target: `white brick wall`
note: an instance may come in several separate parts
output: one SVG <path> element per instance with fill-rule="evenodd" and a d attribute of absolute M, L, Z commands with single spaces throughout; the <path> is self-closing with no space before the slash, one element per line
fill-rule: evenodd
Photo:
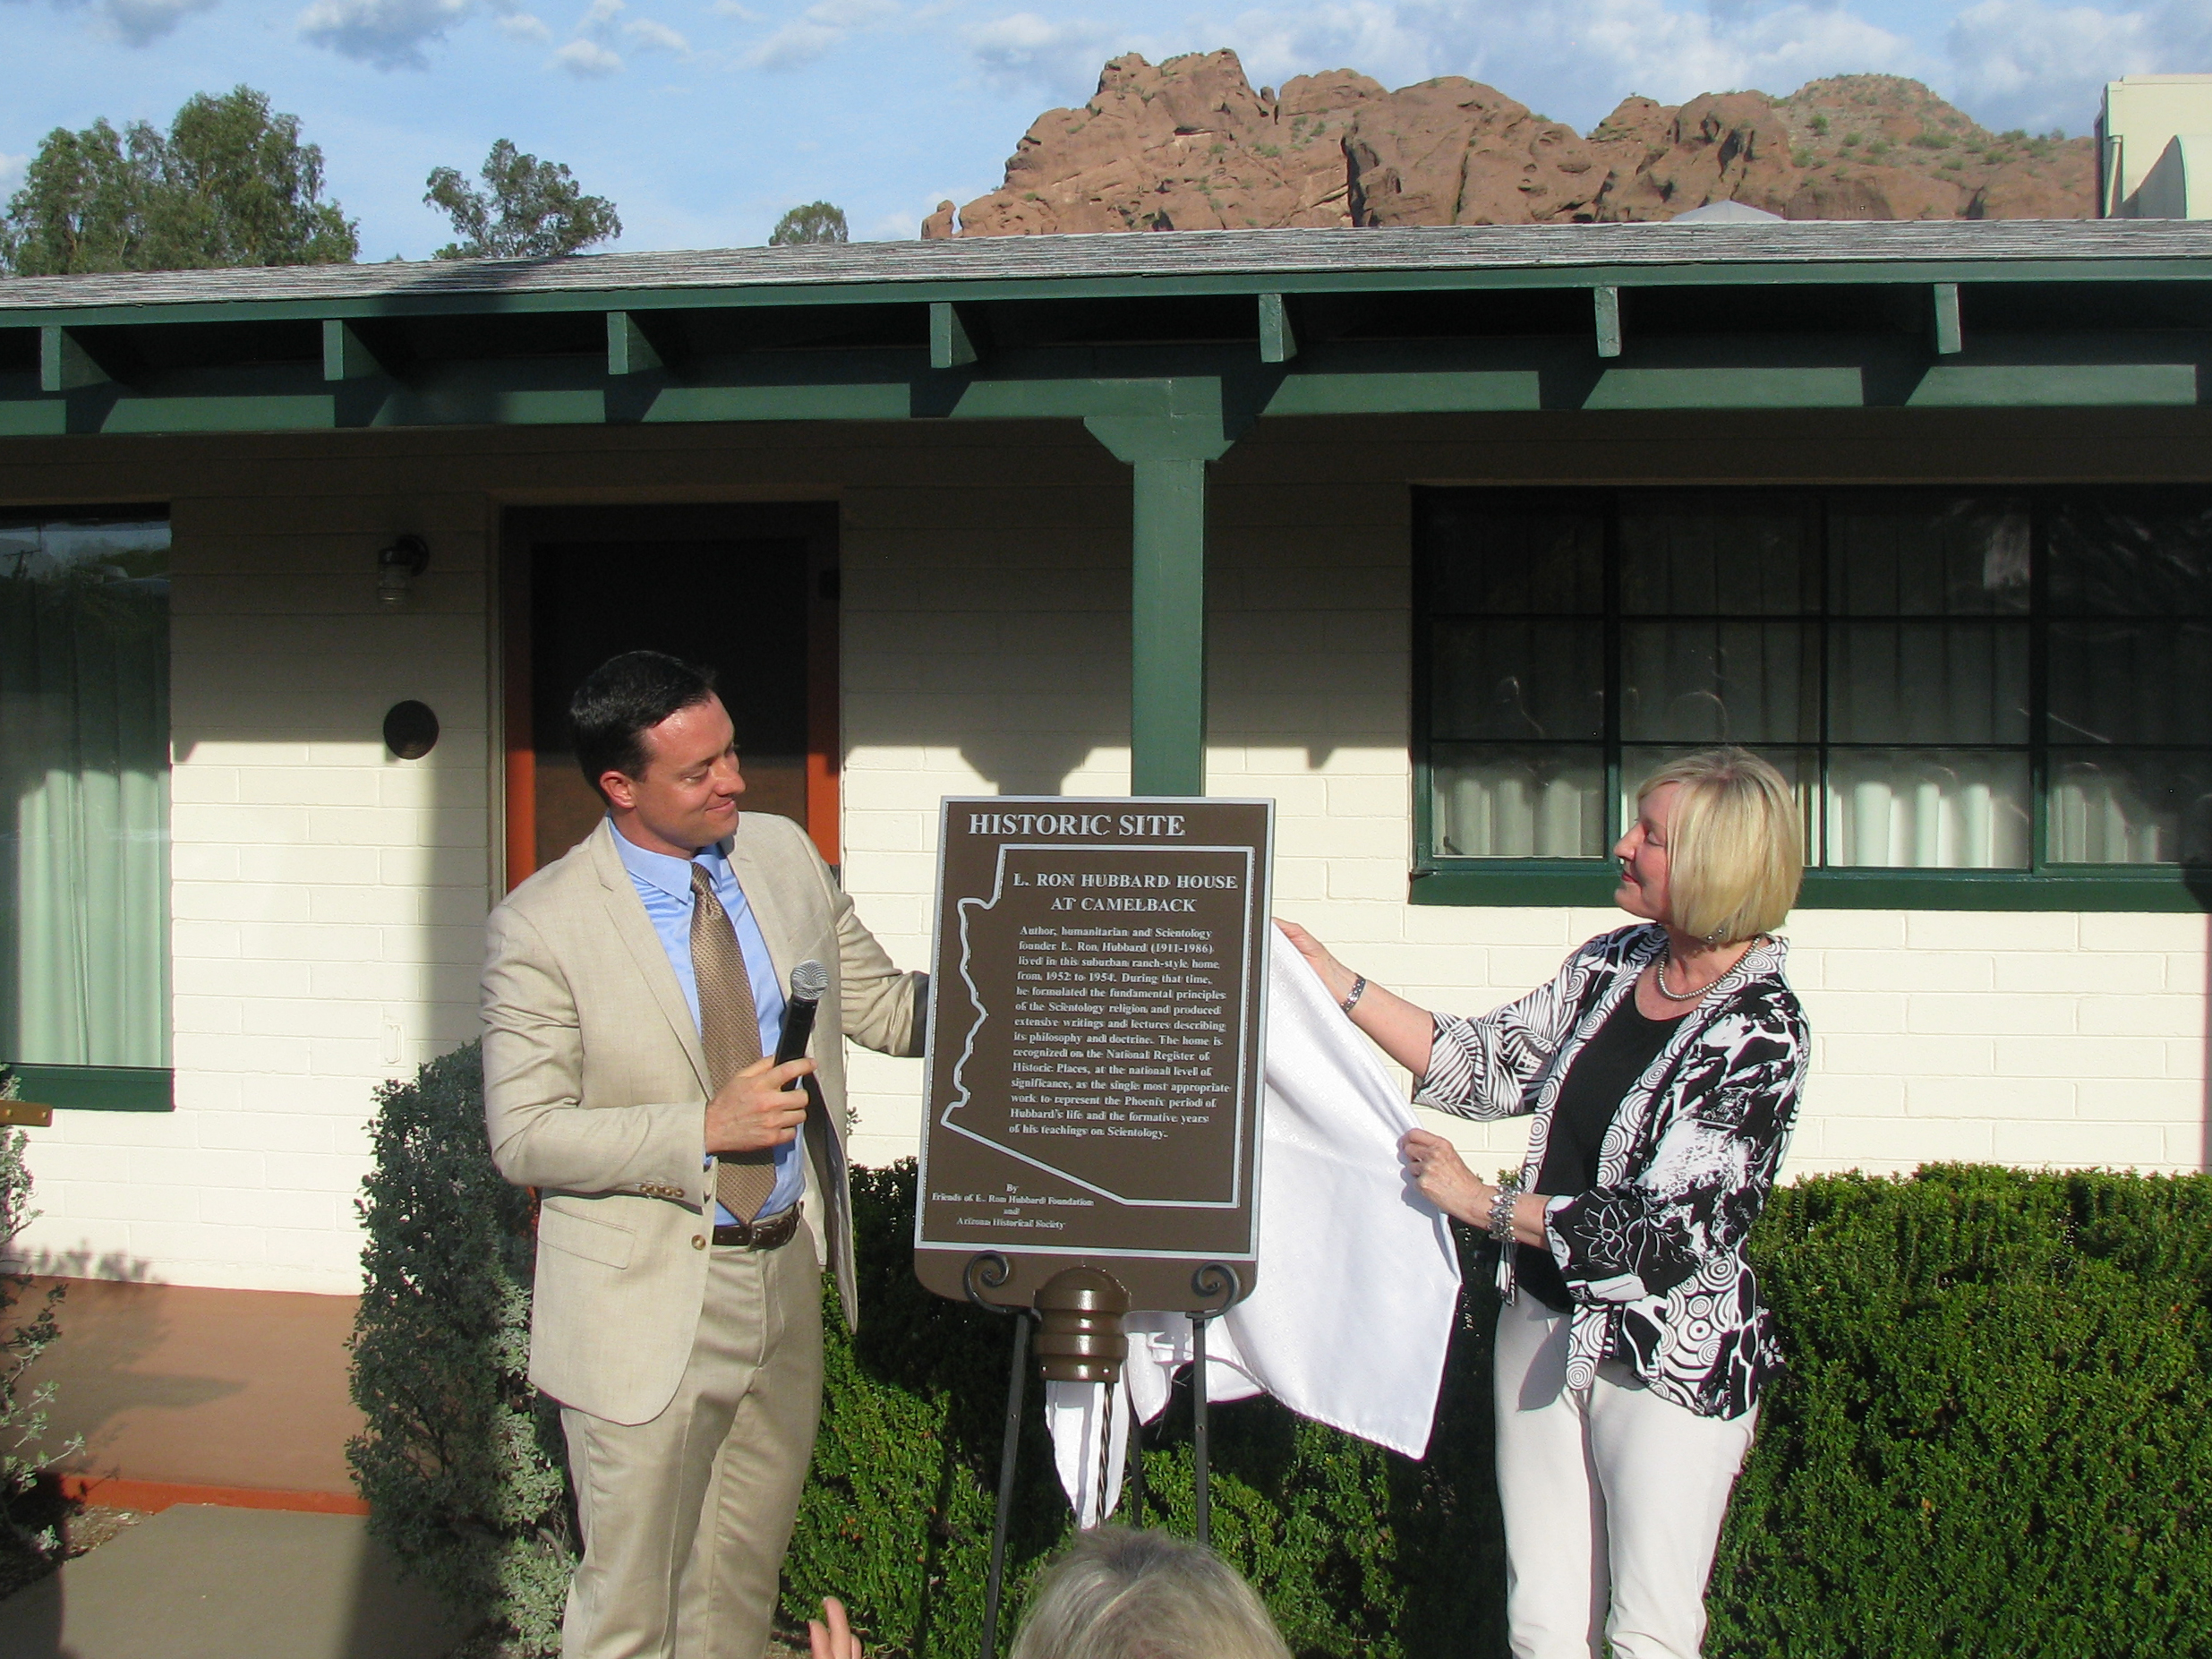
<path fill-rule="evenodd" d="M 21 1244 L 47 1270 L 230 1287 L 348 1292 L 357 1288 L 361 1242 L 353 1208 L 364 1173 L 374 1086 L 475 1035 L 475 986 L 487 890 L 489 685 L 483 596 L 485 509 L 478 497 L 370 501 L 307 496 L 298 501 L 181 497 L 173 505 L 173 1018 L 177 1109 L 170 1115 L 64 1111 L 31 1152 L 41 1217 Z M 429 534 L 435 561 L 403 611 L 376 604 L 374 550 L 400 528 Z M 418 763 L 391 757 L 380 737 L 385 710 L 410 697 L 429 703 L 442 723 L 438 747 Z"/>

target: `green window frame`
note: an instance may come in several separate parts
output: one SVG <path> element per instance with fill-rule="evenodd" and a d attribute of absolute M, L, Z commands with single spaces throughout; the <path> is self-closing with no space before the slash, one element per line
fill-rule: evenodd
<path fill-rule="evenodd" d="M 0 1096 L 34 1107 L 132 1112 L 173 1110 L 169 831 L 170 714 L 169 528 L 164 506 L 0 509 Z"/>
<path fill-rule="evenodd" d="M 1669 752 L 1738 740 L 1793 771 L 1809 821 L 1802 908 L 2212 911 L 2212 488 L 1935 486 L 1418 489 L 1414 492 L 1413 903 L 1499 906 L 1608 905 L 1615 885 L 1610 854 L 1636 782 Z M 1911 823 L 1908 784 L 1939 772 L 1949 782 L 1921 785 L 1920 839 L 1882 830 L 1892 819 Z"/>

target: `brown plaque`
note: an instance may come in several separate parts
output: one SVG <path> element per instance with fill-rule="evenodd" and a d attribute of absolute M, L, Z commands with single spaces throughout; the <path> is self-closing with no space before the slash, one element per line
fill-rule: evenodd
<path fill-rule="evenodd" d="M 1232 1299 L 1230 1275 L 1203 1272 L 1215 1263 L 1231 1268 L 1240 1294 L 1255 1282 L 1257 1157 L 1273 803 L 1209 799 L 981 798 L 944 801 L 916 1261 L 921 1283 L 941 1295 L 1027 1306 L 1051 1276 L 1074 1265 L 1103 1269 L 1126 1287 L 1135 1309 L 1191 1310 Z"/>

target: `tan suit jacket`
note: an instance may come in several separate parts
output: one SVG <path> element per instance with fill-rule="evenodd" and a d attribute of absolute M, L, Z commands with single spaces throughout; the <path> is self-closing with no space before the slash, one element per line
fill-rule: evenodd
<path fill-rule="evenodd" d="M 708 1075 L 697 1031 L 667 955 L 603 822 L 583 843 L 519 886 L 490 917 L 483 981 L 485 1109 L 491 1156 L 508 1180 L 542 1189 L 529 1377 L 559 1402 L 619 1424 L 650 1422 L 672 1398 L 690 1354 L 707 1281 L 713 1176 L 703 1166 Z M 811 1043 L 826 1110 L 808 1114 L 807 1212 L 835 1272 L 848 1323 L 858 1319 L 844 1144 L 844 1039 L 901 1056 L 919 1053 L 927 977 L 896 971 L 802 831 L 785 817 L 743 813 L 728 855 L 782 981 L 798 962 L 815 957 L 830 973 Z"/>

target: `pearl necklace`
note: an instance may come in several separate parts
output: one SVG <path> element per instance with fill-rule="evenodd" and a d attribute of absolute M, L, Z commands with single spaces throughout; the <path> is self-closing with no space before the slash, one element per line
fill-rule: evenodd
<path fill-rule="evenodd" d="M 1685 993 L 1678 994 L 1668 988 L 1665 977 L 1667 966 L 1671 961 L 1671 952 L 1663 954 L 1658 962 L 1654 977 L 1656 988 L 1663 998 L 1677 1004 L 1686 1004 L 1699 1001 L 1711 987 L 1699 988 Z"/>

